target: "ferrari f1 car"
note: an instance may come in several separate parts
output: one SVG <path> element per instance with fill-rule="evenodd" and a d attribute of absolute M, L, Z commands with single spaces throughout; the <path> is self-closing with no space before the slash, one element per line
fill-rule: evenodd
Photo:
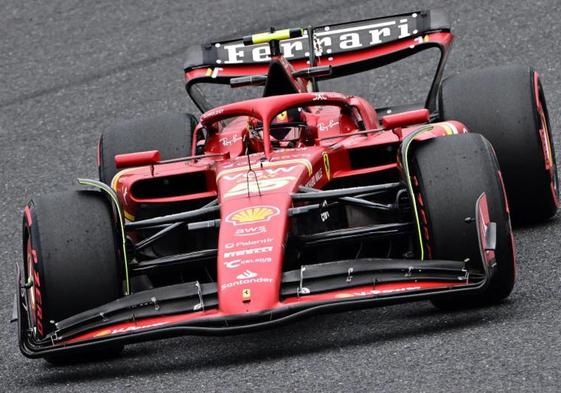
<path fill-rule="evenodd" d="M 554 215 L 559 205 L 556 163 L 544 93 L 537 73 L 529 67 L 507 66 L 475 70 L 441 79 L 453 38 L 446 16 L 437 11 L 425 11 L 303 29 L 275 30 L 238 39 L 217 41 L 190 49 L 185 70 L 186 90 L 203 113 L 198 119 L 190 114 L 165 114 L 145 120 L 121 123 L 103 132 L 98 147 L 99 180 L 79 179 L 78 189 L 34 198 L 23 210 L 23 261 L 18 264 L 18 291 L 16 303 L 20 348 L 25 356 L 56 360 L 86 356 L 98 351 L 116 354 L 128 343 L 178 335 L 227 335 L 271 327 L 318 313 L 423 300 L 444 308 L 470 307 L 498 302 L 510 295 L 515 279 L 515 258 L 510 216 L 519 222 L 544 220 Z M 375 69 L 430 48 L 437 48 L 441 57 L 425 103 L 377 109 L 364 98 L 319 90 L 323 81 Z M 262 89 L 262 96 L 212 108 L 200 88 L 207 84 Z"/>

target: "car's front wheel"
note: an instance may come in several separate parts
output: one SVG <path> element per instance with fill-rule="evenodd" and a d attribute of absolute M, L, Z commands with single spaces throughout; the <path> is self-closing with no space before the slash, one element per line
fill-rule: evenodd
<path fill-rule="evenodd" d="M 452 136 L 431 139 L 414 147 L 411 160 L 420 219 L 426 256 L 431 259 L 471 261 L 471 268 L 477 268 L 481 260 L 479 242 L 473 221 L 466 224 L 466 218 L 474 216 L 476 201 L 482 193 L 486 194 L 490 220 L 496 223 L 496 244 L 495 255 L 497 267 L 485 292 L 475 296 L 450 296 L 434 299 L 433 303 L 439 307 L 448 308 L 475 306 L 497 302 L 507 297 L 513 288 L 515 277 L 515 259 L 513 251 L 513 235 L 511 230 L 510 219 L 497 161 L 490 143 L 479 134 L 461 134 Z"/>
<path fill-rule="evenodd" d="M 123 267 L 119 262 L 116 240 L 116 229 L 111 206 L 105 196 L 96 191 L 80 191 L 74 190 L 45 195 L 31 200 L 25 210 L 23 234 L 25 277 L 27 292 L 28 309 L 31 333 L 38 339 L 45 338 L 56 330 L 55 323 L 76 314 L 112 301 L 121 296 L 123 287 L 122 276 Z M 64 357 L 57 356 L 47 360 L 55 362 L 65 361 Z M 80 354 L 86 356 L 88 352 Z"/>

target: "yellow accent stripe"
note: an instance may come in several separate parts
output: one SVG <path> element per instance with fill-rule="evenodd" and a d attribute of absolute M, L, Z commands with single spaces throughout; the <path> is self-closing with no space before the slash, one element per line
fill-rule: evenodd
<path fill-rule="evenodd" d="M 252 42 L 254 44 L 258 44 L 267 43 L 273 40 L 285 40 L 290 38 L 290 29 L 282 29 L 284 30 L 279 30 L 272 33 L 268 32 L 266 33 L 261 33 L 255 34 L 251 36 Z"/>
<path fill-rule="evenodd" d="M 136 171 L 139 168 L 137 167 L 133 168 L 130 168 L 119 171 L 113 178 L 111 182 L 111 188 L 116 192 L 117 192 L 117 188 L 118 182 L 121 176 L 127 173 Z M 135 220 L 135 216 L 123 209 L 123 214 L 126 220 L 130 221 L 134 221 Z"/>
<path fill-rule="evenodd" d="M 411 144 L 419 134 L 432 130 L 434 128 L 431 126 L 424 126 L 415 131 L 415 135 L 410 139 L 408 144 L 405 147 L 405 151 L 404 155 L 405 159 L 404 165 L 408 191 L 411 198 L 416 222 L 417 231 L 421 254 L 421 260 L 424 260 L 424 248 L 420 223 L 416 200 L 412 184 L 409 167 L 408 159 L 408 151 Z"/>
<path fill-rule="evenodd" d="M 135 216 L 129 213 L 125 210 L 123 210 L 124 215 L 126 220 L 130 221 L 134 221 L 135 220 Z"/>
<path fill-rule="evenodd" d="M 82 179 L 78 178 L 78 183 L 82 185 L 86 185 L 94 187 L 99 189 L 103 191 L 109 195 L 115 206 L 118 215 L 119 223 L 121 231 L 121 236 L 123 256 L 124 263 L 125 277 L 125 295 L 130 295 L 130 288 L 128 266 L 128 261 L 126 251 L 126 241 L 124 223 L 123 215 L 122 210 L 116 195 L 107 185 L 101 182 L 94 180 L 86 179 Z"/>
<path fill-rule="evenodd" d="M 138 167 L 134 167 L 136 168 L 130 168 L 119 171 L 113 178 L 111 182 L 111 188 L 115 191 L 117 191 L 117 184 L 120 177 L 125 174 L 131 172 L 138 170 Z"/>
<path fill-rule="evenodd" d="M 309 177 L 311 176 L 313 171 L 312 165 L 310 161 L 306 159 L 291 159 L 289 160 L 276 161 L 272 162 L 268 161 L 252 165 L 252 170 L 258 170 L 262 168 L 267 168 L 272 167 L 283 166 L 291 164 L 299 164 L 303 165 L 307 168 Z M 234 168 L 224 170 L 218 173 L 216 180 L 218 181 L 222 176 L 243 171 L 248 171 L 250 168 L 246 164 L 245 166 Z"/>
<path fill-rule="evenodd" d="M 457 129 L 452 123 L 446 122 L 442 122 L 437 124 L 441 126 L 441 127 L 445 129 L 448 136 L 458 134 L 458 130 Z"/>

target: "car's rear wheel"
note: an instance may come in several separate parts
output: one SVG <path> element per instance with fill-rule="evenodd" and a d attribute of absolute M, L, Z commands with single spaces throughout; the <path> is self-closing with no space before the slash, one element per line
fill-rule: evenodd
<path fill-rule="evenodd" d="M 109 185 L 117 172 L 114 159 L 115 155 L 142 151 L 159 150 L 162 160 L 184 157 L 191 155 L 192 136 L 197 120 L 193 115 L 182 113 L 166 113 L 151 118 L 122 122 L 107 129 L 100 137 L 98 148 L 99 179 Z"/>
<path fill-rule="evenodd" d="M 111 206 L 106 197 L 96 191 L 79 191 L 75 190 L 45 195 L 32 200 L 25 209 L 24 222 L 24 258 L 30 326 L 38 339 L 44 338 L 55 330 L 55 323 L 76 314 L 112 301 L 120 297 L 122 293 L 122 267 L 119 262 L 116 239 L 116 229 Z M 89 351 L 84 351 L 71 356 L 76 360 L 95 353 Z M 68 361 L 66 356 L 55 356 L 47 360 L 58 363 Z M 107 353 L 121 351 L 123 346 L 108 348 Z"/>
<path fill-rule="evenodd" d="M 556 160 L 545 96 L 538 74 L 528 66 L 502 66 L 469 71 L 443 80 L 440 92 L 439 105 L 441 119 L 457 120 L 465 124 L 470 131 L 481 133 L 491 142 L 496 152 L 504 178 L 508 199 L 513 217 L 518 222 L 539 221 L 553 216 L 559 206 L 559 196 Z"/>
<path fill-rule="evenodd" d="M 496 223 L 497 231 L 497 239 L 495 253 L 497 267 L 490 283 L 484 292 L 478 295 L 447 296 L 434 299 L 433 303 L 439 307 L 450 308 L 477 306 L 497 302 L 507 297 L 513 288 L 515 277 L 515 260 L 513 250 L 513 238 L 507 206 L 497 161 L 490 143 L 479 134 L 462 134 L 453 136 L 436 138 L 415 146 L 411 159 L 414 182 L 426 256 L 431 259 L 438 259 L 463 261 L 467 259 L 477 264 L 471 267 L 478 268 L 481 259 L 475 223 L 466 223 L 466 217 L 474 217 L 477 198 L 484 192 L 487 198 L 490 220 Z"/>

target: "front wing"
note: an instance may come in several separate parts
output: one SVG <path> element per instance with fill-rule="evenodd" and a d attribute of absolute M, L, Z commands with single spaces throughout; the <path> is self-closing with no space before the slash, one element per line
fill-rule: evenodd
<path fill-rule="evenodd" d="M 220 311 L 215 283 L 190 282 L 139 292 L 57 322 L 55 332 L 43 339 L 36 339 L 29 327 L 23 296 L 18 297 L 17 313 L 20 349 L 24 355 L 33 358 L 75 352 L 88 348 L 130 343 L 183 335 L 232 335 L 273 327 L 316 314 L 379 306 L 431 299 L 441 296 L 460 295 L 469 296 L 482 292 L 487 287 L 496 266 L 494 255 L 495 226 L 489 219 L 485 194 L 481 194 L 475 207 L 475 229 L 478 233 L 481 259 L 479 266 L 474 266 L 473 261 L 468 266 L 465 261 L 376 259 L 368 258 L 307 265 L 297 270 L 284 272 L 280 290 L 281 299 L 275 308 L 257 313 L 226 315 Z M 24 294 L 21 275 L 18 271 L 19 290 Z"/>

